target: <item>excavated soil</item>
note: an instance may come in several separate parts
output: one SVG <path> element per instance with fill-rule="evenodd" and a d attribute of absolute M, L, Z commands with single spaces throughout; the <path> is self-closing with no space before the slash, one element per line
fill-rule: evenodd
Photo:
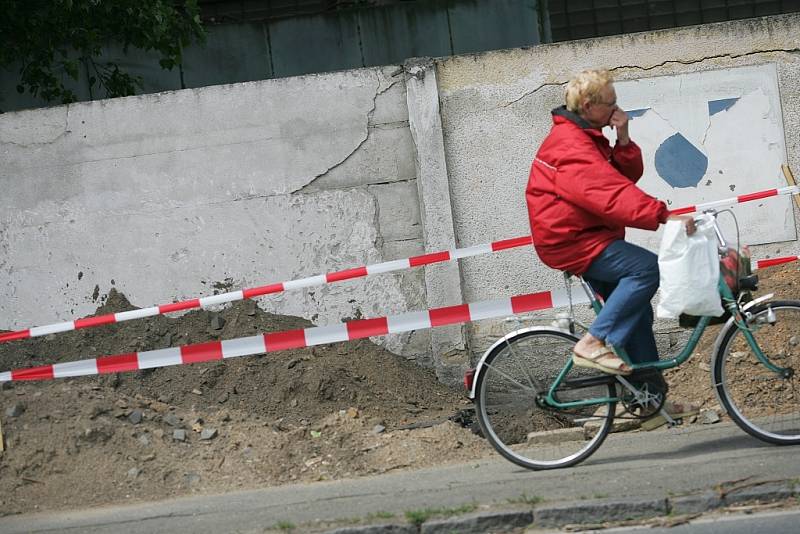
<path fill-rule="evenodd" d="M 157 499 L 195 493 L 212 493 L 305 481 L 329 480 L 467 460 L 491 453 L 483 440 L 453 421 L 468 404 L 463 394 L 438 383 L 434 374 L 365 340 L 351 342 L 213 362 L 109 375 L 39 382 L 7 382 L 0 393 L 0 416 L 7 450 L 0 457 L 0 512 L 15 513 Z M 130 352 L 307 327 L 311 324 L 303 319 L 266 314 L 251 301 L 241 301 L 219 312 L 195 311 L 178 318 L 160 316 L 0 345 L 0 369 L 9 369 Z M 122 294 L 112 291 L 96 314 L 134 309 Z M 175 430 L 185 430 L 185 440 L 175 440 Z M 14 418 L 7 412 L 21 407 L 24 411 Z"/>
<path fill-rule="evenodd" d="M 433 373 L 364 340 L 213 362 L 110 375 L 38 382 L 5 383 L 0 390 L 0 418 L 6 451 L 0 454 L 0 515 L 161 499 L 176 496 L 354 477 L 472 460 L 495 454 L 485 441 L 463 425 L 469 406 L 462 393 L 439 384 Z M 10 369 L 285 330 L 311 326 L 304 319 L 266 314 L 251 301 L 241 301 L 219 311 L 194 311 L 177 318 L 160 316 L 0 345 L 0 370 Z M 668 373 L 672 396 L 696 401 L 709 408 L 716 404 L 707 367 L 714 336 L 707 332 L 697 349 L 697 356 L 681 369 Z M 760 270 L 763 290 L 785 298 L 800 298 L 796 264 Z M 111 290 L 97 314 L 134 309 L 123 295 Z"/>

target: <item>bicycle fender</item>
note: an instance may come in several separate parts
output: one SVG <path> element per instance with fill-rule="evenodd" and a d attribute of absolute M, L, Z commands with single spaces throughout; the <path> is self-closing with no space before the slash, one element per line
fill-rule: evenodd
<path fill-rule="evenodd" d="M 480 375 L 483 369 L 484 363 L 489 354 L 500 345 L 507 342 L 510 339 L 520 334 L 532 331 L 542 331 L 562 333 L 565 331 L 561 329 L 552 327 L 536 326 L 531 326 L 513 331 L 500 338 L 487 349 L 483 354 L 476 365 L 471 389 L 467 395 L 469 399 L 474 400 L 476 390 Z"/>
<path fill-rule="evenodd" d="M 771 293 L 764 295 L 753 300 L 747 303 L 742 309 L 744 311 L 773 297 L 775 293 Z"/>

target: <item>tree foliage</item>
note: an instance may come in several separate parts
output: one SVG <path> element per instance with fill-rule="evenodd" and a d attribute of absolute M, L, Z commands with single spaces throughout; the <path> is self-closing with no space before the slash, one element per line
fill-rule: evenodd
<path fill-rule="evenodd" d="M 102 59 L 104 48 L 113 44 L 121 47 L 125 54 L 132 47 L 158 54 L 161 68 L 169 70 L 182 63 L 182 50 L 192 42 L 204 40 L 205 35 L 200 20 L 197 0 L 0 0 L 0 67 L 18 69 L 18 93 L 28 92 L 48 102 L 71 103 L 78 97 L 68 86 L 69 80 L 78 81 L 82 70 L 92 94 L 110 97 L 133 95 L 142 85 L 142 79 L 123 71 L 116 63 Z"/>

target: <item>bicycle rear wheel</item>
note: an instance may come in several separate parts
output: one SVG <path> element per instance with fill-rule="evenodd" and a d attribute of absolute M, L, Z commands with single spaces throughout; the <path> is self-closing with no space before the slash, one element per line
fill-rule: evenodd
<path fill-rule="evenodd" d="M 800 301 L 772 301 L 751 308 L 752 319 L 748 324 L 761 350 L 773 365 L 790 370 L 787 377 L 768 368 L 757 359 L 739 328 L 732 324 L 721 334 L 712 369 L 715 387 L 724 408 L 733 420 L 745 431 L 755 437 L 770 443 L 782 445 L 800 444 L 800 378 L 796 373 L 800 368 Z"/>
<path fill-rule="evenodd" d="M 487 439 L 500 454 L 515 464 L 534 470 L 561 468 L 575 465 L 589 456 L 601 445 L 611 428 L 615 411 L 615 402 L 585 406 L 567 411 L 546 407 L 542 400 L 570 357 L 578 338 L 560 330 L 543 327 L 523 330 L 511 335 L 506 341 L 497 345 L 487 356 L 476 378 L 476 411 L 479 423 Z M 615 387 L 608 382 L 600 385 L 560 390 L 557 395 L 560 402 L 593 398 L 615 398 Z M 566 377 L 566 381 L 598 375 L 595 371 L 573 367 Z"/>

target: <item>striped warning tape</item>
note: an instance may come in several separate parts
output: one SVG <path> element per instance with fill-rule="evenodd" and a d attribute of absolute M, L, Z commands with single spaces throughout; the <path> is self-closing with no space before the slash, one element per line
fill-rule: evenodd
<path fill-rule="evenodd" d="M 0 343 L 7 342 L 131 320 L 180 311 L 207 307 L 213 305 L 227 303 L 290 290 L 310 287 L 382 273 L 386 273 L 421 266 L 500 251 L 532 244 L 532 239 L 530 235 L 459 249 L 432 253 L 329 273 L 295 280 L 277 283 L 173 303 L 134 310 L 85 318 L 15 331 L 0 334 Z"/>
<path fill-rule="evenodd" d="M 787 256 L 785 257 L 771 258 L 759 260 L 755 261 L 756 268 L 761 268 L 793 262 L 798 260 L 800 257 L 796 256 Z"/>
<path fill-rule="evenodd" d="M 696 212 L 701 212 L 710 209 L 715 209 L 737 204 L 758 200 L 775 196 L 790 195 L 800 194 L 800 186 L 788 186 L 786 187 L 766 190 L 737 196 L 715 201 L 694 205 L 692 205 L 669 211 L 673 215 L 686 214 Z"/>
<path fill-rule="evenodd" d="M 385 273 L 506 250 L 532 244 L 532 236 L 528 235 L 465 248 L 430 253 L 414 257 L 354 268 L 300 279 L 233 291 L 215 295 L 129 311 L 84 318 L 14 331 L 0 334 L 0 343 L 7 342 L 120 322 L 179 311 L 201 308 L 297 289 L 327 284 L 376 274 Z M 727 206 L 766 198 L 774 196 L 800 194 L 800 185 L 776 189 L 772 189 L 685 207 L 670 211 L 671 214 L 684 214 Z"/>
<path fill-rule="evenodd" d="M 396 333 L 400 333 L 486 319 L 496 318 L 568 305 L 569 301 L 565 290 L 535 293 L 408 313 L 385 317 L 350 321 L 337 325 L 317 327 L 264 334 L 222 341 L 207 342 L 157 350 L 121 354 L 57 364 L 0 372 L 0 382 L 11 381 L 30 381 L 104 374 L 210 361 L 306 347 Z M 573 302 L 588 302 L 586 296 L 575 295 Z"/>
<path fill-rule="evenodd" d="M 570 302 L 566 290 L 554 290 L 522 295 L 506 298 L 432 309 L 379 318 L 355 320 L 336 325 L 261 334 L 249 337 L 187 345 L 164 349 L 114 355 L 92 359 L 0 372 L 0 382 L 11 381 L 30 381 L 104 374 L 203 362 L 365 338 L 406 332 L 480 320 L 504 317 L 523 313 L 567 306 Z M 799 256 L 787 256 L 756 261 L 757 269 L 799 260 Z M 577 291 L 572 294 L 572 304 L 588 303 L 589 299 L 583 292 Z"/>

